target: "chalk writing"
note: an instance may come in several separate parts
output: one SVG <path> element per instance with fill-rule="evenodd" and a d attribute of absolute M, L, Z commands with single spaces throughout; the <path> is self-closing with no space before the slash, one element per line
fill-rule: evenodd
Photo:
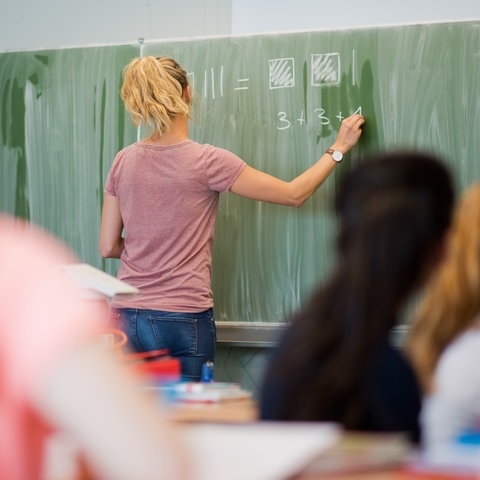
<path fill-rule="evenodd" d="M 313 117 L 318 124 L 322 126 L 331 125 L 331 117 L 326 114 L 326 110 L 322 108 L 314 108 L 313 111 L 315 115 Z M 291 127 L 293 122 L 287 113 L 282 111 L 277 114 L 277 130 L 286 130 Z M 299 116 L 295 120 L 300 126 L 308 124 L 307 119 L 305 115 L 305 111 L 302 109 Z M 345 117 L 341 111 L 336 114 L 332 116 L 337 119 L 340 124 Z M 362 106 L 360 106 L 353 112 L 350 114 L 358 114 L 362 115 Z"/>
<path fill-rule="evenodd" d="M 316 53 L 310 55 L 310 69 L 309 73 L 310 77 L 309 83 L 311 87 L 322 87 L 339 85 L 341 81 L 341 61 L 340 54 L 336 52 L 330 52 L 326 53 Z M 269 90 L 275 90 L 296 87 L 295 59 L 292 57 L 283 57 L 285 58 L 267 59 L 268 71 L 268 77 L 267 82 Z M 201 87 L 201 95 L 206 99 L 224 98 L 225 90 L 224 65 L 216 68 L 210 67 L 204 68 L 203 75 L 199 75 L 199 79 L 203 77 L 203 84 Z M 234 92 L 246 91 L 250 89 L 250 77 L 245 76 L 234 79 L 231 87 Z M 356 80 L 356 52 L 352 49 L 352 83 L 355 84 Z M 196 76 L 191 72 L 187 74 L 193 89 Z"/>
<path fill-rule="evenodd" d="M 235 92 L 236 91 L 243 90 L 248 90 L 248 85 L 245 85 L 251 80 L 248 78 L 244 78 L 240 79 L 237 79 L 237 81 L 239 85 L 238 87 L 234 87 Z"/>
<path fill-rule="evenodd" d="M 272 89 L 286 88 L 290 88 L 295 86 L 295 69 L 294 65 L 295 63 L 293 58 L 282 58 L 280 59 L 273 59 L 268 61 L 269 67 L 269 88 Z"/>
<path fill-rule="evenodd" d="M 329 53 L 325 54 L 315 54 L 311 55 L 311 86 L 320 86 L 335 85 L 340 83 L 340 57 L 338 53 Z"/>

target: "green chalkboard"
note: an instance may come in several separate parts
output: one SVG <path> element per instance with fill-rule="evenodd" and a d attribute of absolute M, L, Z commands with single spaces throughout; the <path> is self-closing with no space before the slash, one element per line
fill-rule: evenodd
<path fill-rule="evenodd" d="M 137 134 L 124 110 L 118 94 L 121 83 L 121 70 L 127 62 L 138 54 L 138 47 L 116 46 L 5 53 L 0 55 L 0 210 L 32 221 L 53 232 L 73 248 L 84 261 L 100 267 L 104 266 L 98 252 L 99 221 L 103 196 L 103 183 L 116 151 L 126 143 L 135 141 Z"/>
<path fill-rule="evenodd" d="M 362 139 L 322 187 L 300 210 L 258 203 L 227 194 L 222 195 L 214 249 L 213 284 L 217 321 L 282 323 L 326 275 L 334 262 L 332 243 L 337 225 L 330 208 L 338 181 L 351 165 L 364 161 L 370 152 L 393 148 L 421 148 L 441 154 L 455 171 L 458 190 L 480 178 L 480 137 L 477 132 L 480 119 L 480 22 L 459 22 L 375 28 L 149 42 L 143 44 L 0 54 L 0 84 L 1 106 L 0 129 L 0 209 L 37 221 L 72 245 L 82 260 L 114 273 L 118 263 L 102 261 L 97 251 L 103 183 L 117 149 L 136 140 L 137 135 L 124 112 L 118 96 L 123 66 L 136 55 L 172 55 L 188 71 L 195 95 L 190 134 L 193 139 L 232 150 L 253 166 L 288 180 L 310 166 L 333 142 L 342 118 L 358 110 L 368 119 Z"/>

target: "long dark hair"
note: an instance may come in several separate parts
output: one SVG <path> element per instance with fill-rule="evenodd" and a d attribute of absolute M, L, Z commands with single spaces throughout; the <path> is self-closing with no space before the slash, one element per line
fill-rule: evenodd
<path fill-rule="evenodd" d="M 291 388 L 282 402 L 284 410 L 281 414 L 283 419 L 336 421 L 351 429 L 358 428 L 361 421 L 363 390 L 372 352 L 386 341 L 390 330 L 398 320 L 401 308 L 414 289 L 423 283 L 449 225 L 454 197 L 454 192 L 449 171 L 440 160 L 427 154 L 412 152 L 395 152 L 375 157 L 353 169 L 342 181 L 335 202 L 335 209 L 341 225 L 337 239 L 337 264 L 330 278 L 315 292 L 306 306 L 295 314 L 283 339 L 282 355 L 275 356 L 269 367 L 269 374 L 287 376 L 291 381 Z"/>

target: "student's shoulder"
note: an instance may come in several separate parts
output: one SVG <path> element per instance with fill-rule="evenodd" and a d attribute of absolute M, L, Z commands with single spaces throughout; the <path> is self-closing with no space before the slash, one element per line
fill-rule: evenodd
<path fill-rule="evenodd" d="M 480 360 L 480 328 L 476 327 L 468 330 L 462 334 L 447 347 L 440 360 L 439 365 L 440 367 L 444 364 L 451 365 L 456 368 L 466 364 L 470 364 L 470 362 Z"/>
<path fill-rule="evenodd" d="M 373 360 L 377 373 L 381 372 L 386 375 L 390 376 L 394 371 L 396 375 L 401 375 L 414 376 L 413 370 L 412 366 L 400 347 L 385 341 L 377 350 Z"/>
<path fill-rule="evenodd" d="M 438 390 L 445 392 L 449 395 L 457 396 L 461 395 L 469 397 L 475 396 L 477 399 L 480 394 L 480 371 L 476 366 L 480 360 L 480 330 L 475 328 L 464 333 L 453 342 L 443 353 L 438 363 L 435 373 L 435 382 Z"/>
<path fill-rule="evenodd" d="M 395 345 L 387 341 L 386 341 L 381 344 L 377 350 L 377 355 L 385 360 L 388 360 L 402 363 L 406 362 L 406 358 L 400 346 Z"/>

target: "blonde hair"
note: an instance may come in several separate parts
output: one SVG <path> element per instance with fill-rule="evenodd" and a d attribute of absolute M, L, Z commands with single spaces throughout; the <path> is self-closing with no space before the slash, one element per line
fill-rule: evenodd
<path fill-rule="evenodd" d="M 446 256 L 428 285 L 417 311 L 407 341 L 407 351 L 415 367 L 423 388 L 427 391 L 433 390 L 433 375 L 437 364 L 444 350 L 456 337 L 471 326 L 480 310 L 480 184 L 475 184 L 465 191 L 456 208 L 452 224 L 447 241 Z"/>
<path fill-rule="evenodd" d="M 190 117 L 190 107 L 184 93 L 188 87 L 188 80 L 186 72 L 176 61 L 169 57 L 158 57 L 148 56 L 142 58 L 138 57 L 131 61 L 125 68 L 123 72 L 123 83 L 121 91 L 121 97 L 127 110 L 130 114 L 135 126 L 143 125 L 160 135 L 166 132 L 171 128 L 172 118 L 184 115 Z"/>

